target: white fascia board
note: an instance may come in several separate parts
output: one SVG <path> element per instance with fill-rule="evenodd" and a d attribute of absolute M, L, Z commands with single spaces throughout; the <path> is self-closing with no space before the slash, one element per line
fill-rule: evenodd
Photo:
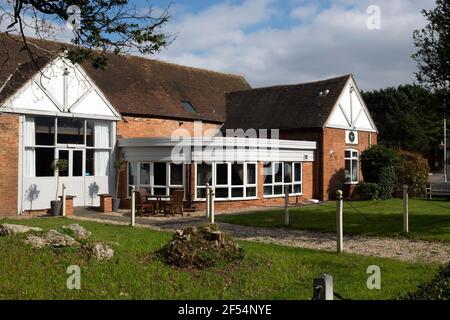
<path fill-rule="evenodd" d="M 80 114 L 64 113 L 48 111 L 34 110 L 30 109 L 30 110 L 21 109 L 17 108 L 17 109 L 9 107 L 1 108 L 1 112 L 5 113 L 20 114 L 28 115 L 47 116 L 73 118 L 91 119 L 100 120 L 116 121 L 120 121 L 121 119 L 120 117 L 106 116 L 100 115 L 84 114 Z"/>
<path fill-rule="evenodd" d="M 202 139 L 196 138 L 180 138 L 180 140 L 168 138 L 142 138 L 122 139 L 118 141 L 119 147 L 163 147 L 184 146 L 201 147 L 205 146 L 214 147 L 243 147 L 254 148 L 261 147 L 285 149 L 304 150 L 315 150 L 317 147 L 317 143 L 312 141 L 281 140 L 261 139 L 231 138 L 209 138 L 207 137 Z"/>

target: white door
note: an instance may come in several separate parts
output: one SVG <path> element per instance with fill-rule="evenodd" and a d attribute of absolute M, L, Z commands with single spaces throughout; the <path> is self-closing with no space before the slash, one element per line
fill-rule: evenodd
<path fill-rule="evenodd" d="M 69 165 L 67 170 L 59 173 L 59 177 L 60 189 L 64 183 L 66 189 L 66 195 L 75 196 L 74 201 L 74 206 L 85 206 L 85 151 L 84 149 L 56 149 L 57 159 L 62 159 L 67 160 Z"/>

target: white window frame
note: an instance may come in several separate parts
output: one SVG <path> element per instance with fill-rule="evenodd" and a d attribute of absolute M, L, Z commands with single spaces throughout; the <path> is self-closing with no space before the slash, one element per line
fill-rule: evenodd
<path fill-rule="evenodd" d="M 359 183 L 360 175 L 359 170 L 360 172 L 360 166 L 359 151 L 355 149 L 345 149 L 344 154 L 344 169 L 345 177 L 344 177 L 346 186 L 347 185 L 354 185 Z M 358 164 L 357 177 L 357 178 L 354 182 L 352 178 L 353 166 L 353 161 L 356 160 Z M 347 181 L 346 166 L 346 162 L 350 160 L 350 181 Z M 345 153 L 350 152 L 350 157 L 346 157 Z M 356 152 L 356 156 L 352 155 Z"/>
<path fill-rule="evenodd" d="M 53 119 L 54 123 L 54 131 L 53 136 L 54 138 L 53 145 L 38 145 L 35 141 L 34 145 L 24 145 L 22 150 L 32 150 L 36 151 L 36 149 L 54 149 L 54 159 L 59 159 L 59 150 L 68 150 L 70 154 L 74 150 L 83 150 L 83 156 L 82 177 L 103 177 L 96 174 L 95 171 L 95 163 L 94 166 L 94 175 L 86 176 L 86 168 L 87 150 L 94 150 L 94 160 L 95 158 L 95 151 L 108 151 L 110 154 L 110 158 L 107 162 L 111 162 L 111 155 L 113 148 L 113 139 L 112 135 L 113 131 L 113 121 L 105 121 L 109 123 L 109 147 L 103 147 L 87 146 L 87 121 L 94 121 L 94 131 L 95 129 L 95 123 L 96 119 L 79 118 L 78 120 L 84 121 L 84 144 L 70 144 L 58 143 L 58 119 L 63 117 L 47 116 L 41 116 L 37 115 L 35 116 L 30 116 L 34 120 L 36 124 L 36 118 L 44 118 Z M 49 178 L 57 176 L 57 172 L 55 169 L 53 176 L 36 176 L 36 174 L 32 177 L 26 177 L 29 178 Z M 70 171 L 68 167 L 69 172 L 71 172 L 72 164 L 69 160 Z M 35 130 L 34 135 L 37 135 Z M 71 173 L 69 175 L 71 178 Z"/>
<path fill-rule="evenodd" d="M 219 188 L 228 189 L 228 197 L 224 198 L 215 197 L 216 201 L 231 201 L 250 200 L 254 200 L 258 199 L 258 162 L 252 162 L 238 163 L 243 165 L 243 185 L 232 185 L 232 165 L 237 163 L 227 162 L 218 162 L 216 163 L 212 163 L 212 185 L 215 189 Z M 221 164 L 227 164 L 227 185 L 217 185 L 217 165 Z M 201 186 L 197 185 L 197 169 L 198 163 L 195 163 L 195 194 L 194 201 L 205 201 L 207 198 L 198 198 L 198 190 L 207 188 L 205 186 Z M 255 183 L 251 184 L 248 183 L 248 179 L 247 172 L 248 165 L 255 165 Z M 232 189 L 238 189 L 243 188 L 243 197 L 232 197 Z M 256 188 L 255 196 L 247 196 L 247 188 Z"/>
<path fill-rule="evenodd" d="M 155 161 L 153 162 L 129 162 L 127 170 L 127 176 L 128 196 L 130 199 L 131 195 L 131 186 L 129 183 L 129 177 L 130 171 L 129 166 L 134 166 L 137 171 L 136 182 L 135 187 L 137 189 L 141 188 L 150 189 L 152 195 L 154 195 L 154 189 L 161 189 L 165 188 L 166 192 L 164 196 L 170 195 L 170 189 L 183 189 L 186 193 L 185 188 L 185 184 L 186 179 L 185 174 L 185 166 L 186 165 L 182 164 L 182 185 L 171 185 L 171 166 L 172 162 L 161 162 Z M 154 163 L 164 163 L 166 166 L 166 185 L 154 185 Z M 150 164 L 150 184 L 141 184 L 141 164 Z"/>
<path fill-rule="evenodd" d="M 271 162 L 271 169 L 272 183 L 263 183 L 263 188 L 264 198 L 277 198 L 285 196 L 284 191 L 285 186 L 290 186 L 292 191 L 294 191 L 296 186 L 300 185 L 300 192 L 298 193 L 292 192 L 288 194 L 291 196 L 299 196 L 303 195 L 303 163 L 297 161 L 295 162 L 286 161 L 282 162 Z M 292 182 L 285 182 L 285 163 L 291 164 L 292 168 Z M 275 182 L 275 171 L 274 169 L 276 164 L 281 164 L 282 182 Z M 295 181 L 295 165 L 300 163 L 300 181 Z M 282 186 L 282 194 L 274 194 L 276 186 Z M 265 195 L 265 187 L 272 187 L 272 195 Z"/>

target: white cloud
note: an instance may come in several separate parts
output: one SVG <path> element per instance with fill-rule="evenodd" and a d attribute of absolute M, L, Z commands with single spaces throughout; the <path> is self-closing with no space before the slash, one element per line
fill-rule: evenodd
<path fill-rule="evenodd" d="M 434 0 L 404 0 L 400 1 L 378 0 L 376 4 L 381 8 L 382 30 L 368 30 L 366 23 L 368 16 L 365 10 L 374 2 L 369 0 L 336 0 L 331 7 L 317 12 L 317 6 L 301 2 L 287 15 L 303 21 L 294 20 L 291 28 L 261 28 L 264 22 L 269 20 L 277 11 L 277 3 L 273 1 L 246 0 L 241 5 L 222 4 L 213 6 L 196 14 L 188 14 L 172 22 L 169 30 L 178 32 L 178 38 L 168 50 L 159 55 L 160 58 L 184 64 L 228 72 L 242 74 L 255 86 L 289 83 L 296 83 L 349 73 L 354 73 L 362 89 L 377 88 L 414 81 L 415 63 L 410 57 L 414 50 L 412 39 L 412 31 L 426 23 L 420 12 L 422 8 L 434 7 Z"/>

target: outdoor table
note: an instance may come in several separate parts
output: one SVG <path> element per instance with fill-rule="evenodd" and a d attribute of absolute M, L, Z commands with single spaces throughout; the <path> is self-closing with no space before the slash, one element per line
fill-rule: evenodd
<path fill-rule="evenodd" d="M 147 201 L 152 202 L 152 201 L 156 201 L 156 204 L 155 213 L 164 213 L 163 205 L 161 204 L 166 201 L 170 201 L 172 198 L 172 196 L 162 195 L 150 195 L 152 196 L 147 196 Z"/>

